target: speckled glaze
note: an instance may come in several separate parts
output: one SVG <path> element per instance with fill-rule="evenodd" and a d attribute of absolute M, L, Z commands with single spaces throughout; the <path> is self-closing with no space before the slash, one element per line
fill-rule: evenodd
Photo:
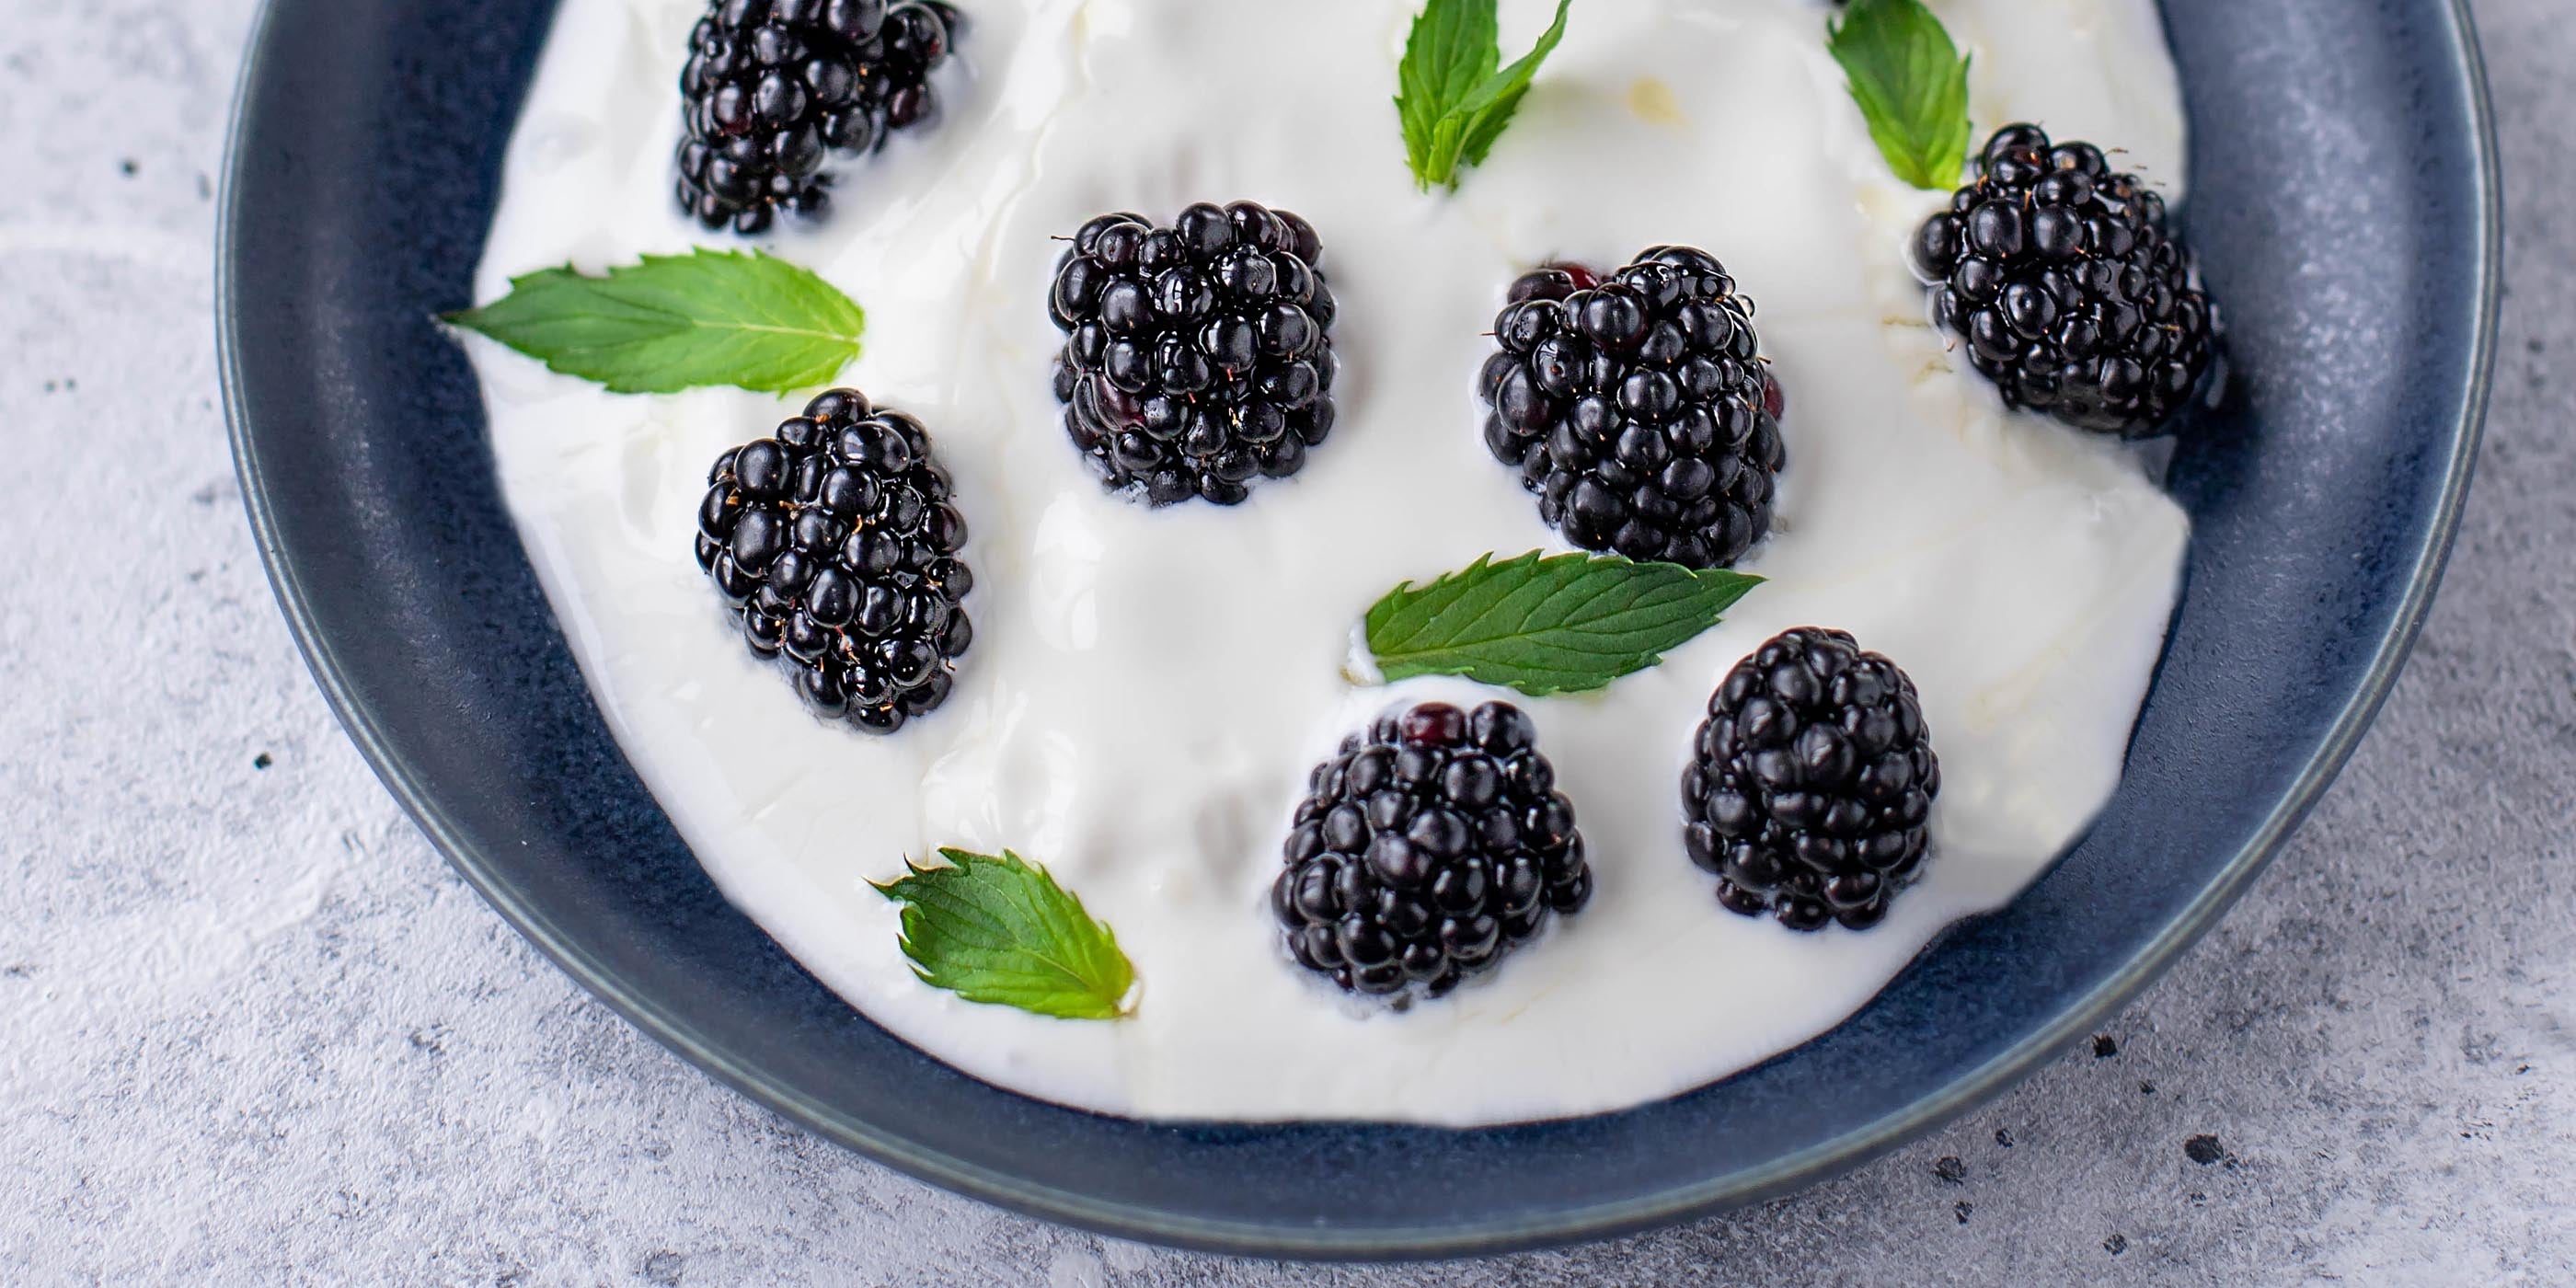
<path fill-rule="evenodd" d="M 1139 1124 L 1052 1108 L 973 1082 L 896 1042 L 839 1004 L 717 895 L 619 757 L 585 695 L 494 494 L 471 373 L 427 319 L 464 301 L 503 141 L 548 14 L 545 0 L 496 0 L 467 12 L 425 0 L 361 7 L 275 0 L 245 89 L 232 172 L 221 307 L 236 446 L 255 524 L 291 621 L 352 733 L 423 826 L 502 912 L 584 983 L 684 1055 L 811 1128 L 928 1179 L 1027 1210 L 1136 1237 L 1281 1255 L 1393 1255 L 1491 1250 L 1633 1229 L 1808 1182 L 1892 1145 L 2005 1084 L 2139 987 L 2225 908 L 2323 787 L 2383 694 L 2425 608 L 2456 518 L 2483 400 L 2494 297 L 2495 203 L 2482 93 L 2462 19 L 2443 2 L 2167 0 L 2168 20 L 2197 132 L 2209 139 L 2248 119 L 2282 123 L 2264 149 L 2202 148 L 2192 176 L 2191 232 L 2229 315 L 2237 395 L 2177 454 L 2171 484 L 2197 526 L 2184 603 L 2134 741 L 2127 780 L 2086 842 L 2010 909 L 1954 931 L 1852 1021 L 1817 1041 L 1719 1085 L 1624 1114 L 1467 1132 L 1346 1125 L 1205 1128 Z"/>

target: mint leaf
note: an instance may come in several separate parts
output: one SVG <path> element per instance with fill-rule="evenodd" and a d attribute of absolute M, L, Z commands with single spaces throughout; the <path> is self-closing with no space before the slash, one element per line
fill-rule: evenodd
<path fill-rule="evenodd" d="M 1399 72 L 1397 106 L 1411 169 L 1424 192 L 1436 186 L 1457 187 L 1459 166 L 1480 164 L 1511 119 L 1540 65 L 1563 38 L 1570 0 L 1560 0 L 1552 24 L 1529 53 L 1508 67 L 1501 67 L 1496 0 L 1430 0 L 1410 30 Z"/>
<path fill-rule="evenodd" d="M 1399 71 L 1399 94 L 1396 100 L 1410 164 L 1419 181 L 1428 187 L 1434 136 L 1441 119 L 1495 72 L 1500 63 L 1497 0 L 1430 0 L 1411 27 Z"/>
<path fill-rule="evenodd" d="M 698 249 L 685 256 L 644 256 L 639 263 L 592 278 L 565 266 L 513 278 L 509 294 L 483 307 L 448 315 L 445 319 L 545 362 L 554 371 L 594 381 L 617 393 L 666 393 L 697 386 L 732 385 L 753 391 L 782 393 L 827 384 L 857 355 L 866 317 L 858 305 L 815 273 L 765 253 Z"/>
<path fill-rule="evenodd" d="M 1036 1014 L 1072 1019 L 1117 1019 L 1133 1011 L 1136 974 L 1107 926 L 1089 916 L 1078 898 L 1060 888 L 1049 874 L 1007 850 L 998 858 L 942 848 L 946 866 L 924 868 L 907 861 L 908 875 L 873 888 L 901 905 L 901 948 L 924 983 L 956 993 L 968 1001 L 1009 1006 Z"/>
<path fill-rule="evenodd" d="M 1828 24 L 1828 49 L 1847 74 L 1849 91 L 1862 112 L 1875 143 L 1898 177 L 1918 188 L 1947 191 L 1957 185 L 1965 164 L 1970 134 L 1967 81 L 1969 59 L 1961 56 L 1938 18 L 1919 0 L 1854 0 L 1843 18 Z"/>
<path fill-rule="evenodd" d="M 1635 563 L 1620 557 L 1571 554 L 1549 557 L 1533 552 L 1497 564 L 1488 555 L 1419 589 L 1405 582 L 1379 600 L 1367 613 L 1364 636 L 1381 674 L 1389 681 L 1424 675 L 1457 675 L 1536 696 L 1595 689 L 1661 661 L 1662 655 L 1718 623 L 1721 614 L 1763 579 L 1726 570 L 1695 572 L 1671 563 Z"/>
<path fill-rule="evenodd" d="M 1468 166 L 1480 165 L 1516 111 L 1540 65 L 1563 39 L 1570 0 L 1560 0 L 1553 22 L 1528 54 L 1486 81 L 1461 105 L 1460 112 L 1465 118 L 1462 143 L 1462 159 Z"/>

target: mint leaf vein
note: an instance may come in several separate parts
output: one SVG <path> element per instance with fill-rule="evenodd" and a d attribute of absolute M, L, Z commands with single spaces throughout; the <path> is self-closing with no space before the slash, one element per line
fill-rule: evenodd
<path fill-rule="evenodd" d="M 1488 555 L 1425 586 L 1402 583 L 1368 611 L 1363 633 L 1380 674 L 1389 681 L 1425 675 L 1455 675 L 1537 696 L 1594 689 L 1658 663 L 1666 653 L 1707 630 L 1761 578 L 1725 570 L 1697 572 L 1670 563 L 1637 563 L 1614 556 L 1568 554 L 1549 557 L 1535 551 L 1498 563 Z"/>
<path fill-rule="evenodd" d="M 1006 849 L 998 858 L 943 847 L 945 865 L 926 867 L 907 862 L 907 876 L 873 887 L 902 906 L 900 946 L 920 980 L 974 1002 L 1009 1006 L 1036 1014 L 1073 1019 L 1116 1019 L 1132 1013 L 1136 975 L 1108 926 L 1089 915 L 1078 898 L 1061 888 L 1048 873 Z"/>
<path fill-rule="evenodd" d="M 1965 164 L 1970 134 L 1967 81 L 1970 59 L 1960 55 L 1941 21 L 1919 0 L 1854 0 L 1843 17 L 1828 24 L 1828 49 L 1847 75 L 1850 94 L 1862 112 L 1874 142 L 1897 176 L 1917 188 L 1946 191 L 1956 186 Z"/>
<path fill-rule="evenodd" d="M 1410 30 L 1399 72 L 1399 92 L 1396 102 L 1410 166 L 1422 190 L 1458 187 L 1460 166 L 1480 165 L 1515 113 L 1539 67 L 1563 38 L 1570 0 L 1559 0 L 1552 24 L 1529 53 L 1506 68 L 1501 66 L 1497 0 L 1429 0 Z"/>
<path fill-rule="evenodd" d="M 855 302 L 811 271 L 761 251 L 735 252 L 697 248 L 687 255 L 651 256 L 593 277 L 564 266 L 513 278 L 510 293 L 485 306 L 448 315 L 445 319 L 542 361 L 554 371 L 593 381 L 617 393 L 667 393 L 700 386 L 731 385 L 759 392 L 785 393 L 829 383 L 858 353 L 866 315 Z"/>

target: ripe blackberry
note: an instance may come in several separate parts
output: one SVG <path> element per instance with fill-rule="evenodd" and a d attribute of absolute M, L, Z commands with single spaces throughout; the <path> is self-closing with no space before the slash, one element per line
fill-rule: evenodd
<path fill-rule="evenodd" d="M 1777 418 L 1783 411 L 1782 391 L 1761 357 L 1751 306 L 1716 259 L 1694 248 L 1658 245 L 1603 281 L 1579 266 L 1548 266 L 1517 279 L 1493 328 L 1500 348 L 1483 367 L 1478 390 L 1489 408 L 1484 441 L 1499 461 L 1520 468 L 1523 486 L 1538 496 L 1539 515 L 1577 546 L 1698 569 L 1731 566 L 1769 530 L 1775 476 L 1786 460 Z"/>
<path fill-rule="evenodd" d="M 1445 704 L 1427 703 L 1381 718 L 1315 769 L 1285 845 L 1285 869 L 1274 882 L 1272 904 L 1294 959 L 1351 992 L 1391 996 L 1415 988 L 1437 997 L 1541 931 L 1551 913 L 1575 913 L 1590 899 L 1592 883 L 1570 801 L 1555 790 L 1552 765 L 1535 747 L 1535 729 L 1526 715 L 1506 703 L 1486 703 L 1471 714 Z"/>
<path fill-rule="evenodd" d="M 1894 894 L 1913 881 L 1926 854 L 1926 819 L 1939 787 L 1939 769 L 1911 680 L 1886 656 L 1860 650 L 1851 635 L 1837 630 L 1797 627 L 1773 638 L 1733 668 L 1712 697 L 1682 786 L 1686 847 L 1694 864 L 1718 877 L 1718 899 L 1729 910 L 1754 917 L 1768 912 L 1793 930 L 1816 930 L 1831 920 L 1857 930 L 1879 922 Z"/>
<path fill-rule="evenodd" d="M 972 641 L 972 627 L 959 602 L 972 590 L 973 577 L 958 555 L 967 538 L 966 522 L 952 502 L 952 486 L 919 422 L 901 412 L 873 407 L 854 389 L 827 391 L 768 436 L 726 452 L 716 460 L 698 518 L 697 560 L 735 612 L 752 651 L 764 657 L 786 655 L 801 693 L 814 710 L 884 734 L 939 706 L 952 689 L 954 663 Z"/>
<path fill-rule="evenodd" d="M 880 147 L 889 132 L 929 120 L 937 105 L 927 77 L 946 59 L 959 15 L 938 0 L 714 0 L 691 34 L 690 55 L 682 73 L 685 131 L 677 153 L 677 199 L 707 229 L 753 234 L 768 230 L 778 209 L 809 216 L 825 207 L 830 176 L 822 170 L 828 152 L 856 155 Z"/>
<path fill-rule="evenodd" d="M 1068 337 L 1054 367 L 1054 385 L 1071 439 L 1111 488 L 1138 490 L 1152 505 L 1172 504 L 1197 496 L 1222 506 L 1242 502 L 1256 477 L 1285 478 L 1296 473 L 1334 427 L 1334 357 L 1329 332 L 1337 310 L 1321 268 L 1322 247 L 1313 227 L 1294 214 L 1239 201 L 1230 205 L 1194 204 L 1164 228 L 1130 213 L 1104 215 L 1085 224 L 1057 265 L 1049 314 Z"/>
<path fill-rule="evenodd" d="M 1935 322 L 1965 342 L 1972 365 L 1992 381 L 2005 401 L 2087 430 L 2132 437 L 2152 434 L 2192 398 L 2215 363 L 2217 317 L 2199 283 L 2192 255 L 2168 227 L 2164 200 L 2133 174 L 2113 173 L 2101 150 L 2082 141 L 2054 145 L 2038 126 L 2016 123 L 1993 134 L 1977 162 L 1975 179 L 1955 192 L 1949 207 L 1920 226 L 1911 253 L 1915 272 L 1931 289 Z"/>

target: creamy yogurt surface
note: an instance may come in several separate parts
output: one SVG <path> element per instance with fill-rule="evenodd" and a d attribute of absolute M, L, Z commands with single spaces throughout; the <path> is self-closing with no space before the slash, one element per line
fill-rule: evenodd
<path fill-rule="evenodd" d="M 1454 196 L 1415 191 L 1390 100 L 1412 0 L 980 0 L 939 85 L 945 117 L 842 169 L 830 218 L 767 243 L 847 290 L 869 312 L 865 354 L 842 381 L 926 421 L 970 523 L 976 635 L 945 706 L 885 739 L 814 719 L 776 668 L 753 657 L 690 553 L 709 463 L 802 405 L 729 389 L 618 397 L 473 339 L 505 498 L 595 696 L 626 753 L 718 885 L 819 977 L 888 1030 L 970 1073 L 1044 1099 L 1130 1116 L 1489 1123 L 1617 1109 L 1702 1085 L 1801 1043 L 1858 1009 L 1951 920 L 2007 902 L 2076 838 L 2109 795 L 2173 605 L 2188 524 L 2129 450 L 2003 407 L 1932 329 L 1900 253 L 1909 230 L 1944 199 L 1891 177 L 1827 53 L 1813 0 L 1582 0 L 1509 131 Z M 1353 682 L 1354 628 L 1377 596 L 1488 554 L 1568 548 L 1481 443 L 1474 380 L 1510 279 L 1552 258 L 1610 268 L 1667 241 L 1717 254 L 1745 292 L 1788 402 L 1775 533 L 1740 566 L 1769 580 L 1662 665 L 1595 693 L 1533 700 L 1459 681 Z M 1260 484 L 1247 505 L 1150 508 L 1102 491 L 1064 434 L 1047 375 L 1059 338 L 1044 305 L 1061 239 L 1095 214 L 1242 198 L 1300 212 L 1318 228 L 1337 300 L 1338 428 L 1295 479 Z M 1400 702 L 1502 698 L 1528 710 L 1577 814 L 1598 888 L 1591 903 L 1447 998 L 1395 1013 L 1343 995 L 1287 960 L 1265 899 L 1307 771 L 1376 713 Z M 1944 772 L 1925 875 L 1872 931 L 1803 934 L 1726 912 L 1683 852 L 1678 783 L 1709 694 L 1730 666 L 1775 632 L 1798 624 L 1845 628 L 1913 676 Z M 710 242 L 672 203 L 678 72 L 701 0 L 565 0 L 513 143 L 477 298 L 503 293 L 509 276 L 569 261 L 588 271 Z M 1143 984 L 1132 1019 L 1078 1023 L 970 1003 L 918 983 L 897 949 L 897 910 L 869 887 L 946 845 L 1040 861 L 1116 931 Z M 1933 0 L 1972 63 L 1977 136 L 2010 119 L 2097 142 L 2176 198 L 2184 159 L 2180 102 L 2152 0 Z M 1528 48 L 1553 5 L 1503 0 L 1505 58 Z"/>

